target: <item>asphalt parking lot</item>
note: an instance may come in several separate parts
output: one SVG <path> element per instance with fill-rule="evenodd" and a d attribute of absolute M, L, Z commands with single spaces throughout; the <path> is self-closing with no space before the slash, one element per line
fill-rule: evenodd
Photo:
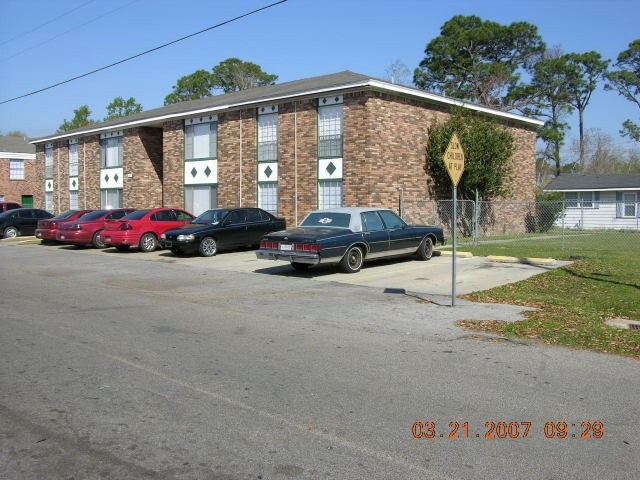
<path fill-rule="evenodd" d="M 288 263 L 280 261 L 257 260 L 253 250 L 221 252 L 213 258 L 204 258 L 197 256 L 176 256 L 167 250 L 159 250 L 149 253 L 144 253 L 134 249 L 127 252 L 120 252 L 113 249 L 97 250 L 89 248 L 84 249 L 66 245 L 42 245 L 43 248 L 59 248 L 75 250 L 82 254 L 95 255 L 121 255 L 143 260 L 172 263 L 177 262 L 187 265 L 209 266 L 213 269 L 234 272 L 309 278 L 316 281 L 332 282 L 378 288 L 390 293 L 407 293 L 418 294 L 431 301 L 443 304 L 451 301 L 452 285 L 452 257 L 437 251 L 433 258 L 426 262 L 419 261 L 412 257 L 378 261 L 367 263 L 361 271 L 355 274 L 345 274 L 330 266 L 321 266 L 313 268 L 307 272 L 298 272 L 292 269 Z M 456 294 L 460 295 L 520 281 L 568 263 L 557 261 L 544 265 L 535 265 L 523 263 L 505 263 L 492 261 L 486 257 L 460 256 L 456 258 Z M 39 244 L 40 241 L 32 237 L 22 237 L 13 241 L 27 245 Z"/>

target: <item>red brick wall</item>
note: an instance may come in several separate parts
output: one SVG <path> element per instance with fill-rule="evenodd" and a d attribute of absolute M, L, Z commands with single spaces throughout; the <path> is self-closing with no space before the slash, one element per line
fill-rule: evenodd
<path fill-rule="evenodd" d="M 179 207 L 184 207 L 184 135 L 183 120 L 174 120 L 163 123 L 163 174 L 162 178 L 163 186 L 164 204 Z"/>
<path fill-rule="evenodd" d="M 143 127 L 124 130 L 123 149 L 123 170 L 124 174 L 123 195 L 123 206 L 137 208 L 151 208 L 163 205 L 162 169 L 163 163 L 163 130 L 159 128 L 149 128 Z M 171 205 L 181 207 L 182 203 Z"/>
<path fill-rule="evenodd" d="M 24 159 L 24 180 L 10 180 L 10 159 L 0 158 L 0 194 L 4 196 L 4 201 L 21 203 L 22 199 L 22 195 L 31 195 L 34 199 L 34 207 L 39 209 L 40 205 L 36 205 L 38 197 L 37 193 L 38 189 L 43 189 L 44 182 L 38 183 L 36 164 L 37 160 Z"/>

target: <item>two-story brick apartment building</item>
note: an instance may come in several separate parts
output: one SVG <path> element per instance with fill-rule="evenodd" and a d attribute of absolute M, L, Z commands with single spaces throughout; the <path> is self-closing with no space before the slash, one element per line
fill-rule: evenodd
<path fill-rule="evenodd" d="M 308 211 L 318 208 L 361 205 L 397 208 L 400 192 L 409 199 L 429 199 L 428 177 L 425 171 L 425 149 L 429 126 L 436 120 L 445 122 L 453 105 L 461 105 L 497 120 L 512 132 L 517 145 L 511 182 L 514 199 L 533 199 L 535 183 L 535 129 L 541 122 L 520 116 L 474 105 L 347 71 L 333 74 L 184 102 L 34 140 L 40 167 L 38 181 L 42 186 L 36 199 L 36 205 L 59 211 L 76 206 L 80 208 L 182 206 L 197 214 L 212 207 L 257 206 L 286 217 L 288 224 L 296 224 Z"/>
<path fill-rule="evenodd" d="M 7 201 L 19 203 L 26 207 L 33 207 L 35 191 L 41 192 L 42 187 L 36 180 L 36 149 L 23 136 L 0 136 L 0 201 Z"/>

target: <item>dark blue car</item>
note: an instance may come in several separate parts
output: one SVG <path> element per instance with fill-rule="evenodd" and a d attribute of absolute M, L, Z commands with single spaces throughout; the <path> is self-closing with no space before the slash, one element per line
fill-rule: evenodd
<path fill-rule="evenodd" d="M 389 209 L 352 207 L 313 211 L 307 215 L 298 228 L 273 233 L 265 236 L 260 243 L 260 248 L 256 253 L 258 259 L 280 260 L 287 261 L 297 270 L 305 270 L 313 265 L 324 264 L 337 264 L 345 273 L 354 273 L 359 271 L 365 261 L 382 258 L 415 255 L 422 260 L 428 260 L 432 257 L 435 245 L 445 245 L 445 238 L 441 227 L 408 225 L 397 215 Z"/>

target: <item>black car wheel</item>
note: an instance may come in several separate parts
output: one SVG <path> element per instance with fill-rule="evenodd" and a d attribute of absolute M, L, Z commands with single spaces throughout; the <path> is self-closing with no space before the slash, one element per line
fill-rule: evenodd
<path fill-rule="evenodd" d="M 13 226 L 12 226 L 5 228 L 5 229 L 3 234 L 4 238 L 14 238 L 18 236 L 19 232 L 17 228 Z"/>
<path fill-rule="evenodd" d="M 363 263 L 364 257 L 363 253 L 362 248 L 357 246 L 352 246 L 347 252 L 340 262 L 339 266 L 343 272 L 348 273 L 354 273 L 358 272 L 361 268 Z"/>
<path fill-rule="evenodd" d="M 309 269 L 310 265 L 308 264 L 296 262 L 291 262 L 291 266 L 297 271 L 306 271 Z"/>
<path fill-rule="evenodd" d="M 417 251 L 417 255 L 420 260 L 426 261 L 431 259 L 433 255 L 434 247 L 433 242 L 430 237 L 426 237 L 421 243 Z"/>
<path fill-rule="evenodd" d="M 145 233 L 141 238 L 139 244 L 139 249 L 144 252 L 151 252 L 156 250 L 158 244 L 156 236 L 152 233 Z"/>
<path fill-rule="evenodd" d="M 116 248 L 119 251 L 128 251 L 130 247 L 129 245 L 117 245 Z"/>
<path fill-rule="evenodd" d="M 208 257 L 215 256 L 217 252 L 217 244 L 215 239 L 211 237 L 205 237 L 200 243 L 199 247 L 199 251 L 200 255 L 204 257 Z"/>
<path fill-rule="evenodd" d="M 100 235 L 101 231 L 96 231 L 98 232 L 95 232 L 92 238 L 92 244 L 95 248 L 99 248 L 100 249 L 105 248 L 106 245 L 101 241 Z"/>

